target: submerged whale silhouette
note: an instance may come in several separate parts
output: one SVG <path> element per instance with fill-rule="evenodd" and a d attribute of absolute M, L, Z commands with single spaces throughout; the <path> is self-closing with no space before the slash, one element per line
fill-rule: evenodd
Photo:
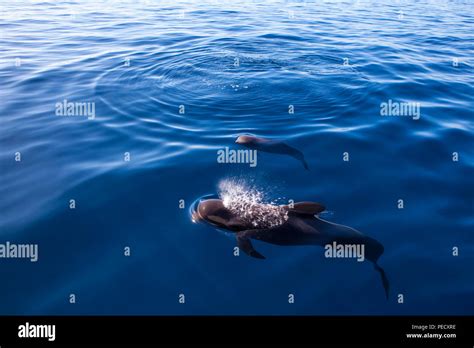
<path fill-rule="evenodd" d="M 303 165 L 306 170 L 309 170 L 308 164 L 305 160 L 303 153 L 299 150 L 286 144 L 286 143 L 280 141 L 262 138 L 250 135 L 241 135 L 236 139 L 236 143 L 258 151 L 266 152 L 270 153 L 288 155 L 302 162 Z"/>
<path fill-rule="evenodd" d="M 242 214 L 226 207 L 221 199 L 206 199 L 199 202 L 192 212 L 192 219 L 196 222 L 205 222 L 219 228 L 236 233 L 237 246 L 248 255 L 263 260 L 264 256 L 254 249 L 250 239 L 258 240 L 277 245 L 314 245 L 325 246 L 335 243 L 339 245 L 364 245 L 365 258 L 372 262 L 380 275 L 387 299 L 389 295 L 389 282 L 384 271 L 377 263 L 384 250 L 382 244 L 370 237 L 366 236 L 350 227 L 329 222 L 316 216 L 326 209 L 320 203 L 306 202 L 301 202 L 290 205 L 277 206 L 266 204 L 255 204 L 249 207 L 249 211 Z"/>

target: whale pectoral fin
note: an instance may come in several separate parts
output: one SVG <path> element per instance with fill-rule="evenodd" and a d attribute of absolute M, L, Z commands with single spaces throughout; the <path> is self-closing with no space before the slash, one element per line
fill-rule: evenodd
<path fill-rule="evenodd" d="M 313 215 L 318 214 L 327 209 L 322 205 L 318 203 L 310 202 L 297 202 L 299 203 L 294 203 L 293 207 L 288 206 L 288 208 L 290 212 L 294 212 L 298 214 L 309 215 Z"/>
<path fill-rule="evenodd" d="M 254 230 L 250 230 L 246 231 L 240 232 L 236 234 L 236 237 L 239 249 L 240 249 L 250 256 L 261 259 L 265 259 L 265 257 L 257 251 L 254 248 L 248 235 Z"/>

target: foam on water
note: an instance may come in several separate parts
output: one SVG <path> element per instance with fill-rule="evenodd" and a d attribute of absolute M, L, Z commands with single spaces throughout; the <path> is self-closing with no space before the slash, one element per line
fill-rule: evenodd
<path fill-rule="evenodd" d="M 278 226 L 284 223 L 288 220 L 288 211 L 281 206 L 264 202 L 264 193 L 256 188 L 246 184 L 243 180 L 226 179 L 219 182 L 219 195 L 223 201 L 225 207 L 256 228 L 270 228 Z"/>

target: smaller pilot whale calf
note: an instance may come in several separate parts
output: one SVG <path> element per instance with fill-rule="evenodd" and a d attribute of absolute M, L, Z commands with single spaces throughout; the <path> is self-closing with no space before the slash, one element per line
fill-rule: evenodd
<path fill-rule="evenodd" d="M 281 141 L 269 139 L 258 137 L 251 135 L 240 135 L 235 142 L 248 148 L 270 153 L 288 155 L 302 162 L 303 165 L 306 170 L 310 170 L 307 163 L 302 152 L 299 150 Z"/>
<path fill-rule="evenodd" d="M 234 203 L 228 202 L 226 198 L 222 199 L 213 198 L 201 200 L 193 209 L 192 218 L 194 222 L 204 222 L 221 229 L 235 233 L 238 247 L 249 256 L 260 259 L 266 258 L 253 247 L 251 240 L 257 240 L 280 246 L 313 245 L 323 246 L 326 250 L 325 257 L 344 257 L 344 253 L 338 256 L 338 246 L 342 246 L 341 251 L 349 250 L 362 261 L 366 259 L 373 263 L 375 269 L 379 272 L 387 299 L 389 294 L 389 282 L 384 271 L 377 263 L 384 250 L 382 244 L 370 237 L 366 236 L 350 227 L 333 223 L 320 218 L 318 214 L 324 211 L 325 207 L 319 203 L 309 202 L 301 202 L 288 205 L 275 205 L 250 202 L 248 205 L 239 198 Z M 328 253 L 328 246 L 332 246 L 334 250 Z"/>

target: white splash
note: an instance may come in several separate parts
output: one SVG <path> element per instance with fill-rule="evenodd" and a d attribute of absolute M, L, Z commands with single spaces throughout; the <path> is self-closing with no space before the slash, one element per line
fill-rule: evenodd
<path fill-rule="evenodd" d="M 260 191 L 253 187 L 248 187 L 244 181 L 240 180 L 228 180 L 222 180 L 219 184 L 219 195 L 222 200 L 225 207 L 255 228 L 270 228 L 278 226 L 288 220 L 288 211 L 281 206 L 264 202 L 264 194 Z"/>

